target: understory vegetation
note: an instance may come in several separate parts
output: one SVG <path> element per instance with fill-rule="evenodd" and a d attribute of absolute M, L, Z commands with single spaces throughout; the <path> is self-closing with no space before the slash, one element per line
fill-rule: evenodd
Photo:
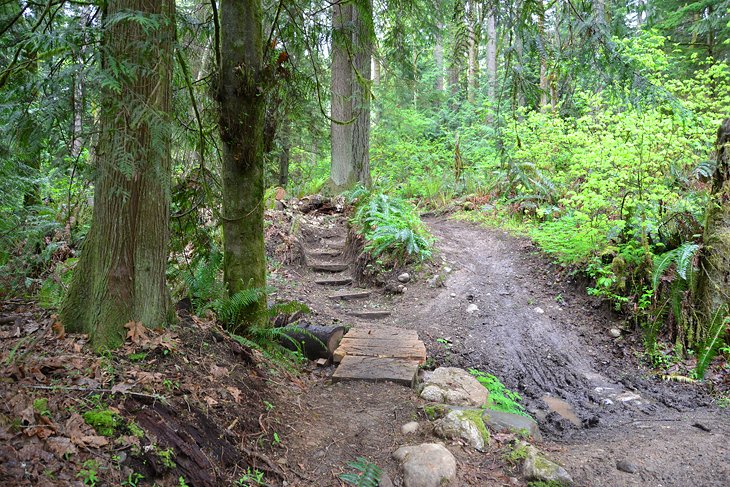
<path fill-rule="evenodd" d="M 528 235 L 561 266 L 592 280 L 587 292 L 610 303 L 645 336 L 647 358 L 654 366 L 701 379 L 718 355 L 727 363 L 728 295 L 712 272 L 723 272 L 712 259 L 729 242 L 707 219 L 722 220 L 726 158 L 723 143 L 715 147 L 716 133 L 730 106 L 728 2 L 534 2 L 413 1 L 402 7 L 390 2 L 344 2 L 352 18 L 341 25 L 316 2 L 295 2 L 290 9 L 264 9 L 262 2 L 245 2 L 245 10 L 220 17 L 217 2 L 167 1 L 168 11 L 128 13 L 125 1 L 114 2 L 110 12 L 95 2 L 64 5 L 53 15 L 31 2 L 11 2 L 0 8 L 0 112 L 5 122 L 0 130 L 0 292 L 34 299 L 64 316 L 71 328 L 92 333 L 97 348 L 119 343 L 125 322 L 145 318 L 150 326 L 164 325 L 171 303 L 187 297 L 195 313 L 212 310 L 231 333 L 277 342 L 265 273 L 281 264 L 265 252 L 264 238 L 276 223 L 262 211 L 286 200 L 346 187 L 352 226 L 373 260 L 388 268 L 430 259 L 433 242 L 418 214 L 423 211 L 464 210 L 460 216 Z M 241 32 L 269 32 L 244 56 L 220 36 L 221 21 L 231 19 Z M 111 285 L 104 264 L 123 262 L 139 290 L 90 289 Z M 137 92 L 141 79 L 160 79 L 161 93 Z M 260 87 L 243 83 L 234 71 L 246 63 Z M 128 264 L 146 253 L 154 255 L 155 273 L 144 274 L 149 263 Z M 129 303 L 82 299 L 89 296 L 128 296 Z M 165 66 L 149 60 L 164 51 Z M 87 323 L 88 318 L 108 316 L 102 323 Z M 111 321 L 113 330 L 95 333 Z M 132 38 L 139 49 L 124 49 Z"/>

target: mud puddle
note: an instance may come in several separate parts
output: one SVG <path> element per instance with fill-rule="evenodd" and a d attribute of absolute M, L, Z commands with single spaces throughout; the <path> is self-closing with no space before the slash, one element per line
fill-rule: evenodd
<path fill-rule="evenodd" d="M 578 417 L 570 404 L 563 400 L 552 396 L 547 395 L 542 397 L 542 400 L 547 404 L 549 412 L 550 411 L 558 414 L 577 427 L 581 427 L 581 421 Z"/>

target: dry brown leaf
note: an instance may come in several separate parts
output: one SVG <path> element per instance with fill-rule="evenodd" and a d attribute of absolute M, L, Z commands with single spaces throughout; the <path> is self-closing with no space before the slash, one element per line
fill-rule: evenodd
<path fill-rule="evenodd" d="M 281 201 L 286 195 L 286 191 L 285 189 L 281 187 L 277 187 L 276 190 L 275 198 L 277 201 Z"/>
<path fill-rule="evenodd" d="M 210 369 L 210 372 L 213 377 L 219 379 L 219 378 L 227 376 L 229 372 L 228 368 L 224 367 L 220 367 L 216 365 L 212 365 Z"/>
<path fill-rule="evenodd" d="M 55 454 L 58 459 L 63 459 L 65 455 L 74 455 L 78 453 L 77 447 L 73 444 L 69 438 L 65 437 L 58 437 L 54 436 L 47 439 L 46 444 L 48 450 Z"/>
<path fill-rule="evenodd" d="M 57 315 L 53 314 L 51 316 L 53 323 L 51 327 L 57 339 L 64 339 L 66 335 L 64 326 L 60 320 L 59 320 Z"/>
<path fill-rule="evenodd" d="M 122 383 L 118 383 L 120 384 L 115 384 L 111 389 L 112 394 L 113 393 L 125 393 L 130 391 L 134 386 L 134 384 Z"/>
<path fill-rule="evenodd" d="M 89 435 L 81 437 L 81 441 L 83 445 L 92 448 L 100 448 L 108 445 L 109 441 L 106 437 L 102 436 L 94 435 Z"/>
<path fill-rule="evenodd" d="M 240 389 L 233 387 L 230 386 L 226 387 L 227 391 L 233 396 L 234 400 L 236 403 L 240 403 L 240 398 L 243 392 L 239 390 Z"/>
<path fill-rule="evenodd" d="M 218 401 L 209 396 L 204 396 L 204 400 L 209 407 L 210 407 L 214 406 L 218 404 Z"/>
<path fill-rule="evenodd" d="M 46 426 L 34 426 L 24 430 L 25 435 L 29 437 L 36 436 L 41 439 L 45 439 L 51 436 L 57 432 L 52 427 Z"/>
<path fill-rule="evenodd" d="M 142 322 L 130 321 L 123 326 L 128 330 L 126 337 L 135 344 L 141 344 L 149 340 L 148 329 L 144 326 Z"/>

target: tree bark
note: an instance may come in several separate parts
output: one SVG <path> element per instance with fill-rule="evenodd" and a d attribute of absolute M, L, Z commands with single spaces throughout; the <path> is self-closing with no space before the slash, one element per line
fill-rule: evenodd
<path fill-rule="evenodd" d="M 352 15 L 354 28 L 353 35 L 353 60 L 352 102 L 354 121 L 352 131 L 352 152 L 355 177 L 357 182 L 367 187 L 371 185 L 369 150 L 370 120 L 370 94 L 372 43 L 370 31 L 366 24 L 372 19 L 371 3 L 367 2 L 368 11 L 361 12 L 353 6 Z"/>
<path fill-rule="evenodd" d="M 469 0 L 468 5 L 469 10 L 468 15 L 468 59 L 467 82 L 467 99 L 470 103 L 474 103 L 476 98 L 476 94 L 478 87 L 478 73 L 479 69 L 478 62 L 479 38 L 479 29 L 478 24 L 480 20 L 478 10 L 478 6 L 476 0 Z"/>
<path fill-rule="evenodd" d="M 728 292 L 730 288 L 730 117 L 722 123 L 718 131 L 716 144 L 717 154 L 717 164 L 713 178 L 712 194 L 708 203 L 704 233 L 704 250 L 700 260 L 700 272 L 695 293 L 695 307 L 699 312 L 699 319 L 688 335 L 688 346 L 693 348 L 706 340 L 710 326 L 726 317 L 730 311 L 730 296 Z"/>
<path fill-rule="evenodd" d="M 221 0 L 220 14 L 221 56 L 218 91 L 219 113 L 219 127 L 223 150 L 223 192 L 224 280 L 230 295 L 249 288 L 264 288 L 266 284 L 266 267 L 263 220 L 264 173 L 263 152 L 265 98 L 263 72 L 263 12 L 261 0 Z M 252 325 L 263 319 L 266 308 L 266 296 L 261 292 L 261 298 L 242 312 L 242 323 L 235 324 L 237 331 L 242 326 Z"/>
<path fill-rule="evenodd" d="M 289 176 L 290 153 L 291 147 L 291 139 L 290 122 L 288 120 L 284 120 L 280 131 L 281 151 L 279 155 L 279 166 L 278 183 L 280 187 L 285 188 L 287 187 Z"/>
<path fill-rule="evenodd" d="M 100 349 L 122 345 L 125 335 L 124 323 L 140 320 L 147 327 L 159 327 L 169 320 L 170 303 L 165 276 L 167 262 L 171 164 L 170 153 L 170 122 L 172 55 L 174 40 L 174 1 L 110 0 L 106 8 L 106 20 L 117 17 L 117 21 L 108 25 L 104 33 L 105 57 L 102 65 L 118 83 L 118 89 L 103 88 L 100 116 L 101 131 L 96 154 L 97 163 L 92 224 L 60 314 L 63 323 L 68 331 L 88 333 L 93 348 Z M 160 22 L 156 28 L 146 28 L 134 20 L 119 20 L 117 15 L 130 12 L 151 17 Z M 135 68 L 136 75 L 133 79 L 109 70 L 109 59 Z"/>
<path fill-rule="evenodd" d="M 491 126 L 494 122 L 494 116 L 493 114 L 497 107 L 496 89 L 497 87 L 497 60 L 496 23 L 494 7 L 490 7 L 486 20 L 487 24 L 487 44 L 486 48 L 487 66 L 487 96 L 489 105 L 489 109 L 487 117 L 487 123 Z"/>
<path fill-rule="evenodd" d="M 331 162 L 329 188 L 333 193 L 338 193 L 354 185 L 356 178 L 353 162 L 352 143 L 353 126 L 351 122 L 353 117 L 352 104 L 352 67 L 348 51 L 351 47 L 352 4 L 339 1 L 332 6 L 332 56 L 331 79 Z"/>

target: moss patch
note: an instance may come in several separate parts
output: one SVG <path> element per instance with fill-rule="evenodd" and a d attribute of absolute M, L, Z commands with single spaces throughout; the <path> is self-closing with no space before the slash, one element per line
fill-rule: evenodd
<path fill-rule="evenodd" d="M 444 416 L 448 413 L 449 409 L 445 405 L 441 404 L 434 404 L 432 405 L 427 405 L 423 407 L 424 412 L 429 420 L 433 421 L 434 420 L 440 418 Z"/>
<path fill-rule="evenodd" d="M 42 416 L 50 416 L 50 411 L 48 405 L 48 398 L 41 398 L 34 400 L 33 405 L 34 412 Z"/>
<path fill-rule="evenodd" d="M 482 410 L 462 410 L 457 412 L 457 416 L 462 420 L 467 421 L 473 424 L 477 429 L 484 440 L 485 444 L 489 442 L 490 438 L 490 434 L 484 423 L 482 416 Z"/>
<path fill-rule="evenodd" d="M 96 432 L 100 435 L 108 437 L 114 436 L 115 430 L 120 425 L 120 420 L 118 416 L 107 408 L 103 410 L 99 410 L 89 411 L 83 414 L 83 418 L 86 423 L 94 428 Z"/>

